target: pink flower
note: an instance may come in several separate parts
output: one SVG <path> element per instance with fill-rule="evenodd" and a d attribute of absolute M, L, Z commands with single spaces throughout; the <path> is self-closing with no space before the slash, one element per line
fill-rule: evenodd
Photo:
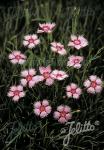
<path fill-rule="evenodd" d="M 11 86 L 8 93 L 7 92 L 8 97 L 12 97 L 12 99 L 14 102 L 18 102 L 20 98 L 24 97 L 25 96 L 25 92 L 23 91 L 23 87 L 21 85 L 15 86 L 16 85 L 12 86 Z"/>
<path fill-rule="evenodd" d="M 26 60 L 26 56 L 19 51 L 13 51 L 13 52 L 9 54 L 9 58 L 11 62 L 11 63 L 16 64 L 23 64 Z"/>
<path fill-rule="evenodd" d="M 67 52 L 66 51 L 64 47 L 65 46 L 60 43 L 54 42 L 52 42 L 51 45 L 51 49 L 52 51 L 61 55 L 66 55 Z"/>
<path fill-rule="evenodd" d="M 37 33 L 51 33 L 53 30 L 56 24 L 54 23 L 42 23 L 44 24 L 39 24 L 39 27 Z"/>
<path fill-rule="evenodd" d="M 81 35 L 78 36 L 78 37 L 74 35 L 71 35 L 71 41 L 69 41 L 68 46 L 74 47 L 78 50 L 82 48 L 87 46 L 88 45 L 88 41 Z"/>
<path fill-rule="evenodd" d="M 39 67 L 39 70 L 42 76 L 40 77 L 42 78 L 44 78 L 42 79 L 46 81 L 45 84 L 49 86 L 53 84 L 54 83 L 54 79 L 52 78 L 51 73 L 52 71 L 50 66 L 46 66 L 48 67 Z"/>
<path fill-rule="evenodd" d="M 63 105 L 61 105 L 57 107 L 57 111 L 54 112 L 54 118 L 57 120 L 59 120 L 57 121 L 63 124 L 67 122 L 68 122 L 68 119 L 69 121 L 72 117 L 71 108 L 65 105 L 66 106 Z"/>
<path fill-rule="evenodd" d="M 52 109 L 50 105 L 49 104 L 48 100 L 42 100 L 44 101 L 39 101 L 34 103 L 34 112 L 36 115 L 41 117 L 42 118 L 46 117 L 50 114 Z"/>
<path fill-rule="evenodd" d="M 52 78 L 58 80 L 63 80 L 69 76 L 66 74 L 66 72 L 59 70 L 53 70 L 52 74 L 51 75 Z"/>
<path fill-rule="evenodd" d="M 82 93 L 82 91 L 76 84 L 72 83 L 66 87 L 66 91 L 67 97 L 71 98 L 72 97 L 75 99 L 79 99 L 79 98 Z"/>
<path fill-rule="evenodd" d="M 68 57 L 69 61 L 68 60 L 67 66 L 72 67 L 72 66 L 77 69 L 81 68 L 81 62 L 82 62 L 84 58 L 80 56 L 78 56 L 70 55 L 72 56 Z"/>
<path fill-rule="evenodd" d="M 95 94 L 96 93 L 100 93 L 102 90 L 102 80 L 98 77 L 96 75 L 92 75 L 88 78 L 90 79 L 85 80 L 84 85 L 87 89 L 87 92 L 90 93 Z"/>
<path fill-rule="evenodd" d="M 36 72 L 35 69 L 28 69 L 30 70 L 25 70 L 21 72 L 21 77 L 22 75 L 23 79 L 21 79 L 21 83 L 23 86 L 27 86 L 28 85 L 31 89 L 34 85 L 35 87 L 35 83 L 36 84 L 41 81 L 42 81 L 41 77 L 37 75 L 38 76 L 35 76 Z"/>
<path fill-rule="evenodd" d="M 36 45 L 40 44 L 40 40 L 39 40 L 37 35 L 35 34 L 31 35 L 28 35 L 24 36 L 24 38 L 23 45 L 31 49 L 35 47 Z"/>

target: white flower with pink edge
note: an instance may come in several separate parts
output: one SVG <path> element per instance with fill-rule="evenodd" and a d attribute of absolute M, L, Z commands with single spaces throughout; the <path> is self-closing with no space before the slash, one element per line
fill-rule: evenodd
<path fill-rule="evenodd" d="M 18 86 L 12 85 L 14 86 L 11 86 L 8 93 L 7 92 L 8 97 L 11 97 L 14 102 L 18 102 L 20 98 L 21 98 L 25 96 L 25 92 L 23 90 L 23 86 L 19 85 Z"/>
<path fill-rule="evenodd" d="M 28 35 L 24 36 L 23 45 L 26 47 L 31 48 L 29 49 L 35 48 L 39 43 L 40 45 L 40 40 L 39 40 L 37 35 L 35 34 L 31 34 L 33 35 Z"/>
<path fill-rule="evenodd" d="M 68 77 L 68 74 L 65 72 L 61 70 L 53 70 L 51 76 L 53 79 L 59 80 L 63 80 Z"/>
<path fill-rule="evenodd" d="M 68 56 L 69 61 L 67 62 L 67 66 L 76 68 L 77 69 L 81 68 L 82 65 L 81 64 L 84 59 L 82 56 L 78 56 L 72 55 L 69 57 Z"/>
<path fill-rule="evenodd" d="M 92 75 L 88 77 L 90 78 L 84 81 L 84 85 L 86 88 L 88 93 L 95 94 L 96 93 L 100 93 L 102 90 L 102 80 L 98 77 L 96 75 Z"/>
<path fill-rule="evenodd" d="M 36 115 L 42 118 L 46 117 L 50 114 L 52 109 L 50 105 L 49 104 L 48 100 L 44 99 L 46 100 L 40 101 L 38 101 L 34 103 L 34 111 L 35 115 Z"/>
<path fill-rule="evenodd" d="M 54 83 L 54 79 L 53 79 L 51 74 L 52 70 L 49 64 L 47 67 L 42 67 L 44 66 L 39 67 L 39 72 L 40 70 L 41 76 L 39 77 L 43 78 L 43 82 L 45 79 L 45 84 L 49 86 L 50 86 Z"/>
<path fill-rule="evenodd" d="M 39 83 L 40 81 L 42 81 L 42 78 L 40 76 L 36 75 L 36 72 L 35 69 L 32 68 L 28 70 L 25 70 L 21 72 L 22 79 L 20 81 L 23 86 L 29 86 L 29 88 L 31 88 L 34 87 L 37 83 Z M 35 75 L 36 75 L 36 76 Z"/>
<path fill-rule="evenodd" d="M 65 46 L 60 43 L 56 42 L 52 42 L 51 45 L 51 49 L 52 51 L 61 55 L 66 55 L 67 53 L 64 47 Z"/>
<path fill-rule="evenodd" d="M 56 24 L 54 23 L 45 23 L 41 24 L 40 22 L 39 27 L 37 31 L 37 33 L 52 33 L 53 29 L 54 29 Z"/>
<path fill-rule="evenodd" d="M 82 94 L 82 92 L 81 88 L 79 88 L 76 84 L 72 83 L 66 87 L 66 94 L 68 98 L 70 98 L 79 99 L 81 94 Z"/>
<path fill-rule="evenodd" d="M 11 63 L 16 64 L 23 64 L 26 60 L 27 57 L 19 51 L 14 50 L 13 52 L 9 54 L 9 59 Z"/>
<path fill-rule="evenodd" d="M 65 105 L 61 105 L 57 107 L 57 111 L 54 112 L 54 119 L 58 120 L 58 122 L 63 124 L 67 122 L 68 122 L 68 119 L 69 121 L 72 117 L 71 108 L 69 106 Z"/>
<path fill-rule="evenodd" d="M 88 45 L 88 41 L 81 35 L 77 36 L 73 35 L 71 35 L 71 41 L 69 41 L 68 46 L 76 48 L 78 50 L 82 48 L 87 46 Z"/>

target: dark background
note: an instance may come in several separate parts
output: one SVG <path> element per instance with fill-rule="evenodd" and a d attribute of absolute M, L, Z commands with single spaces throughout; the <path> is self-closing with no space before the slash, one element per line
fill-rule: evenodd
<path fill-rule="evenodd" d="M 35 147 L 35 150 L 47 150 L 40 147 L 45 147 L 44 142 L 43 144 L 44 133 L 41 132 L 40 120 L 38 120 L 36 124 L 36 117 L 34 120 L 34 115 L 30 113 L 29 115 L 28 111 L 31 112 L 31 105 L 28 109 L 28 104 L 30 104 L 31 99 L 31 95 L 28 95 L 27 100 L 25 105 L 21 103 L 17 106 L 11 102 L 10 104 L 8 98 L 7 100 L 0 108 L 1 109 L 0 113 L 0 117 L 2 121 L 2 127 L 5 123 L 7 125 L 3 130 L 0 124 L 0 130 L 2 129 L 1 133 L 0 134 L 0 150 L 5 150 L 1 148 L 6 146 L 5 145 L 5 141 L 9 143 L 12 139 L 16 137 L 18 132 L 21 128 L 22 132 L 21 136 L 16 139 L 8 150 L 14 150 L 15 145 L 16 145 L 18 149 L 16 150 L 25 150 L 27 145 L 27 150 L 30 143 L 30 147 Z M 103 46 L 104 40 L 104 1 L 96 0 L 50 0 L 55 8 L 59 2 L 62 2 L 64 10 L 66 10 L 67 6 L 78 6 L 84 9 L 88 7 L 91 8 L 91 13 L 93 9 L 96 15 L 93 17 L 95 18 L 92 22 L 92 18 L 90 15 L 88 25 L 86 29 L 86 34 L 88 33 L 95 39 L 100 35 L 102 35 L 94 47 L 95 51 Z M 87 136 L 87 134 L 85 134 L 86 137 L 80 143 L 80 140 L 85 136 L 79 135 L 78 138 L 78 142 L 76 137 L 73 139 L 71 144 L 74 145 L 78 144 L 77 145 L 86 148 L 83 150 L 91 150 L 92 143 L 96 145 L 95 146 L 93 150 L 104 150 L 102 146 L 104 143 L 104 138 L 103 134 L 104 130 L 104 115 L 103 110 L 104 106 L 104 96 L 102 95 L 101 94 L 100 98 L 97 103 L 94 104 L 92 108 L 92 112 L 87 112 L 84 105 L 80 104 L 81 105 L 83 110 L 83 114 L 81 115 L 80 113 L 79 118 L 82 121 L 85 115 L 87 119 L 92 120 L 100 120 L 100 126 L 95 132 L 90 135 L 92 136 Z M 2 68 L 0 81 L 2 81 L 3 88 L 0 96 L 0 103 L 2 103 L 3 96 L 5 99 L 5 89 L 9 88 L 7 87 L 9 80 L 10 76 L 12 75 L 12 71 L 11 66 L 8 62 L 8 61 L 7 57 L 4 57 L 8 54 L 4 52 L 0 58 L 0 67 Z M 19 5 L 23 5 L 27 3 L 24 1 L 31 2 L 31 6 L 33 0 L 26 0 L 22 1 L 18 0 L 0 0 L 0 7 L 2 8 L 15 7 Z M 101 53 L 101 57 L 93 62 L 92 66 L 89 71 L 91 75 L 92 74 L 94 70 L 95 66 L 97 66 L 96 73 L 96 74 L 100 76 L 104 70 L 103 60 L 104 56 Z M 51 129 L 55 128 L 55 133 L 57 136 L 57 132 L 59 129 L 60 131 L 61 126 L 53 124 L 53 119 L 52 121 L 49 117 L 49 123 L 50 121 L 49 128 L 51 133 Z M 22 28 L 24 27 L 25 22 L 25 18 L 20 18 L 19 23 L 19 29 L 14 33 L 18 34 L 19 30 L 24 31 Z M 5 31 L 5 27 L 7 22 L 1 20 L 0 27 L 1 25 L 0 30 L 1 30 Z M 94 103 L 97 97 L 96 96 L 92 97 L 87 96 L 89 97 L 85 99 L 90 107 L 89 99 L 91 99 Z M 3 43 L 3 38 L 7 36 L 5 34 L 4 36 L 4 32 L 0 31 L 1 35 L 0 36 L 0 43 Z M 61 150 L 62 146 L 61 148 L 62 141 L 57 141 L 56 139 L 56 146 L 58 146 L 60 150 Z M 45 2 L 50 1 L 48 0 L 35 0 L 33 1 L 37 1 L 38 5 Z M 53 142 L 48 148 L 53 150 L 57 150 Z M 65 11 L 64 15 L 63 20 L 59 19 L 59 23 L 63 26 L 63 21 L 65 17 Z M 96 28 L 96 30 L 94 30 L 94 26 L 97 24 L 97 20 L 99 16 L 98 24 Z M 35 132 L 34 127 L 35 123 L 38 127 Z M 80 20 L 83 24 L 84 17 L 82 16 Z M 9 34 L 12 35 L 10 30 L 7 35 L 9 38 Z M 42 90 L 42 94 L 47 93 L 43 91 Z M 6 9 L 3 10 L 8 14 Z M 43 123 L 44 126 L 45 119 L 42 123 Z M 98 28 L 99 27 L 102 29 L 98 30 Z M 3 28 L 3 22 L 5 26 Z M 34 132 L 39 134 L 33 134 Z M 6 110 L 5 109 L 5 108 L 10 108 Z M 24 121 L 25 123 L 27 125 L 24 125 Z M 59 128 L 57 131 L 57 126 Z M 74 148 L 76 149 L 74 150 L 80 150 L 78 149 Z M 8 68 L 8 72 L 7 74 L 7 70 Z M 49 142 L 47 139 L 47 143 Z M 11 137 L 9 135 L 10 133 Z M 17 118 L 14 117 L 16 116 Z"/>
<path fill-rule="evenodd" d="M 104 7 L 104 1 L 102 0 L 53 0 L 51 1 L 57 2 L 61 1 L 65 7 L 66 4 L 70 5 L 74 5 L 87 6 L 89 5 L 93 7 L 94 9 L 94 7 L 98 7 L 103 9 Z M 11 6 L 15 6 L 20 3 L 22 4 L 23 3 L 26 1 L 29 1 L 27 0 L 0 0 L 0 6 L 8 7 Z M 38 2 L 42 2 L 49 1 L 51 0 L 38 0 Z"/>

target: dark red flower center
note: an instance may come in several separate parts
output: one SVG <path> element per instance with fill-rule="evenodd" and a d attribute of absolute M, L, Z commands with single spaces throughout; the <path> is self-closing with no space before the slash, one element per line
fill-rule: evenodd
<path fill-rule="evenodd" d="M 74 61 L 75 65 L 77 63 L 79 63 L 79 59 L 75 59 Z"/>
<path fill-rule="evenodd" d="M 45 106 L 41 105 L 43 106 L 40 106 L 40 110 L 41 112 L 45 111 Z"/>
<path fill-rule="evenodd" d="M 75 45 L 80 45 L 81 43 L 81 41 L 77 39 L 78 40 L 75 40 L 73 41 Z"/>
<path fill-rule="evenodd" d="M 48 72 L 44 72 L 43 75 L 45 79 L 49 78 L 50 77 L 50 73 Z"/>
<path fill-rule="evenodd" d="M 26 79 L 28 82 L 32 80 L 32 75 L 27 75 Z"/>
<path fill-rule="evenodd" d="M 22 58 L 21 57 L 20 55 L 16 55 L 15 58 L 16 59 L 18 60 Z"/>
<path fill-rule="evenodd" d="M 61 112 L 60 113 L 60 117 L 64 117 L 65 119 L 66 113 L 67 112 L 63 111 Z"/>
<path fill-rule="evenodd" d="M 62 77 L 64 75 L 60 74 L 55 75 L 58 77 Z"/>
<path fill-rule="evenodd" d="M 91 83 L 91 87 L 95 88 L 97 85 L 96 81 L 92 81 Z"/>
<path fill-rule="evenodd" d="M 71 92 L 73 94 L 77 93 L 76 92 L 76 89 L 71 89 L 70 93 Z"/>
<path fill-rule="evenodd" d="M 63 47 L 59 46 L 56 46 L 56 48 L 58 51 L 62 50 Z"/>
<path fill-rule="evenodd" d="M 34 38 L 33 40 L 32 38 L 28 40 L 30 44 L 31 43 L 34 43 Z"/>
<path fill-rule="evenodd" d="M 48 31 L 50 29 L 49 26 L 43 26 L 43 30 L 46 31 Z"/>
<path fill-rule="evenodd" d="M 19 90 L 15 90 L 17 91 L 14 91 L 14 95 L 17 96 L 19 96 L 20 91 Z"/>

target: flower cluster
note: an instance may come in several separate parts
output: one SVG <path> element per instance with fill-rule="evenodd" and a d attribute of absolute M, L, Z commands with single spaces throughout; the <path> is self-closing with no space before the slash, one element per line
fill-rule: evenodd
<path fill-rule="evenodd" d="M 21 71 L 21 75 L 20 84 L 18 85 L 12 85 L 10 88 L 8 94 L 7 92 L 8 97 L 11 97 L 14 102 L 18 102 L 20 98 L 22 98 L 26 95 L 24 90 L 23 89 L 27 87 L 31 88 L 35 87 L 38 83 L 42 82 L 47 86 L 51 86 L 55 83 L 56 79 L 58 81 L 66 80 L 65 79 L 71 76 L 66 72 L 62 70 L 58 70 L 57 68 L 53 69 L 52 70 L 51 65 L 47 65 L 49 66 L 39 66 L 38 72 L 35 68 L 31 68 L 24 70 Z M 90 75 L 89 78 L 84 81 L 83 85 L 88 93 L 94 94 L 96 93 L 100 93 L 102 90 L 102 80 L 98 77 L 95 75 Z M 54 119 L 58 120 L 58 122 L 63 123 L 65 123 L 72 118 L 72 114 L 71 109 L 69 106 L 65 105 L 61 105 L 59 106 L 58 106 L 56 111 L 54 111 L 53 115 Z M 44 99 L 46 100 L 40 101 L 38 101 L 34 103 L 34 114 L 42 118 L 46 117 L 52 112 L 52 108 L 49 104 L 48 100 Z M 82 93 L 83 93 L 83 89 L 79 87 L 76 83 L 69 83 L 69 85 L 66 85 L 66 94 L 68 98 L 79 99 Z M 81 35 L 77 36 L 75 35 L 71 35 L 71 39 L 68 44 L 68 46 L 74 48 L 78 50 L 87 46 L 88 45 L 88 41 Z M 33 35 L 28 35 L 24 36 L 23 45 L 29 49 L 32 49 L 36 47 L 36 46 L 40 44 L 40 40 L 37 35 L 38 34 L 31 34 Z M 21 64 L 25 63 L 27 59 L 28 59 L 26 55 L 21 53 L 21 51 L 14 50 L 8 56 L 11 63 L 16 64 Z M 83 56 L 71 55 L 68 57 L 68 61 L 66 65 L 68 67 L 72 67 L 76 69 L 80 69 L 82 65 L 84 58 Z M 51 48 L 50 46 L 51 51 L 58 54 L 62 56 L 67 54 L 68 53 L 63 44 L 59 42 L 50 42 Z M 46 33 L 51 34 L 55 27 L 55 23 L 42 23 L 44 24 L 39 24 L 39 29 L 38 27 L 37 33 Z M 36 73 L 39 72 L 39 74 Z"/>
<path fill-rule="evenodd" d="M 51 86 L 55 81 L 56 80 L 63 80 L 68 77 L 67 73 L 61 70 L 53 70 L 53 72 L 50 65 L 46 66 L 48 67 L 42 67 L 44 66 L 39 67 L 40 75 L 36 75 L 36 70 L 33 68 L 26 70 L 21 71 L 21 74 L 20 85 L 22 88 L 23 90 L 23 87 L 27 87 L 31 88 L 33 87 L 40 82 L 45 81 L 45 85 Z M 17 100 L 18 102 L 21 97 L 20 95 Z M 9 97 L 12 97 L 12 100 L 15 101 L 13 97 L 11 96 Z M 11 86 L 9 91 L 11 92 L 11 88 L 12 88 Z"/>
<path fill-rule="evenodd" d="M 72 118 L 72 114 L 71 109 L 70 107 L 65 105 L 66 106 L 62 105 L 59 105 L 61 106 L 58 106 L 56 111 L 54 111 L 53 116 L 57 121 L 58 119 L 58 122 L 63 123 L 65 123 Z M 52 109 L 52 108 L 49 104 L 48 100 L 44 100 L 42 101 L 38 101 L 34 103 L 34 111 L 35 115 L 36 115 L 42 118 L 46 117 L 51 113 Z"/>

